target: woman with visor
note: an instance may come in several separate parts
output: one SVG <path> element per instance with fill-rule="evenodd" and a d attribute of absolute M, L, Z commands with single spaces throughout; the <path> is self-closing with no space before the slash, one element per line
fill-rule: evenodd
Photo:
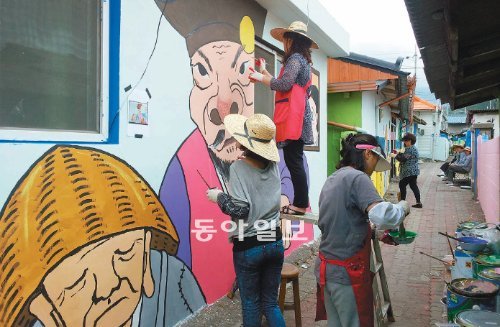
<path fill-rule="evenodd" d="M 377 192 L 370 178 L 373 172 L 390 170 L 391 166 L 385 157 L 375 138 L 368 134 L 351 135 L 342 141 L 341 160 L 336 170 L 326 181 L 321 192 L 319 202 L 319 227 L 322 232 L 319 255 L 316 264 L 316 274 L 321 288 L 318 294 L 318 310 L 325 308 L 329 326 L 342 326 L 346 327 L 363 326 L 373 326 L 373 308 L 372 275 L 370 271 L 371 237 L 372 231 L 370 222 L 380 229 L 391 229 L 397 227 L 411 211 L 405 200 L 395 204 L 384 201 Z"/>

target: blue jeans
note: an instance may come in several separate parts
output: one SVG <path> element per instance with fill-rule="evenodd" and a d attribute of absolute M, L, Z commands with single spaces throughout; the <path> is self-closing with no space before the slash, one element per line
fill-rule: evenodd
<path fill-rule="evenodd" d="M 284 249 L 282 240 L 254 247 L 244 251 L 237 252 L 233 252 L 233 260 L 239 288 L 242 306 L 243 320 L 244 327 L 260 327 L 262 314 L 264 314 L 270 327 L 285 327 L 284 319 L 277 302 L 278 290 L 281 278 L 281 270 L 283 265 L 284 255 Z"/>

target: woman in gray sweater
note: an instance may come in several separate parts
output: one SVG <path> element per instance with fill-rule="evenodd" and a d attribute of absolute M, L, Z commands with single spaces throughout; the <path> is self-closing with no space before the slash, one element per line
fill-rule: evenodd
<path fill-rule="evenodd" d="M 284 250 L 281 232 L 279 227 L 280 213 L 281 183 L 278 167 L 279 155 L 274 139 L 276 129 L 271 119 L 264 114 L 256 114 L 248 118 L 244 116 L 231 114 L 225 117 L 224 122 L 227 131 L 232 134 L 244 152 L 243 156 L 234 162 L 230 168 L 229 191 L 225 193 L 218 189 L 209 189 L 206 194 L 210 200 L 217 203 L 223 212 L 232 217 L 233 227 L 228 239 L 233 243 L 233 261 L 241 297 L 244 326 L 261 326 L 261 315 L 265 315 L 269 326 L 285 326 L 284 319 L 277 303 L 278 290 L 284 256 Z"/>

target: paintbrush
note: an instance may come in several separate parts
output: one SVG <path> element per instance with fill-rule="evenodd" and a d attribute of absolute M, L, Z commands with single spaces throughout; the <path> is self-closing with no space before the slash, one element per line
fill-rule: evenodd
<path fill-rule="evenodd" d="M 420 251 L 419 253 L 421 254 L 429 257 L 442 262 L 447 265 L 451 265 L 451 263 L 447 261 L 443 260 L 431 255 L 425 253 Z"/>
<path fill-rule="evenodd" d="M 198 170 L 196 170 L 199 175 L 207 187 L 208 189 L 212 189 L 204 178 Z"/>

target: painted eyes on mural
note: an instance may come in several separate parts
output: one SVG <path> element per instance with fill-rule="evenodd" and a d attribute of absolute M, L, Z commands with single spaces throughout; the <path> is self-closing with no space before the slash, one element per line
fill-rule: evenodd
<path fill-rule="evenodd" d="M 240 66 L 239 73 L 242 75 L 246 72 L 249 66 L 250 61 L 247 61 L 243 62 Z"/>
<path fill-rule="evenodd" d="M 137 251 L 134 251 L 136 244 L 142 243 L 142 240 L 140 239 L 134 242 L 130 248 L 124 251 L 119 250 L 121 249 L 114 250 L 115 254 L 119 256 L 118 259 L 120 261 L 125 262 L 129 261 L 136 255 Z"/>
<path fill-rule="evenodd" d="M 74 283 L 67 287 L 65 287 L 56 300 L 60 301 L 59 302 L 59 306 L 61 306 L 64 302 L 66 296 L 73 297 L 82 289 L 86 286 L 86 281 L 85 277 L 87 273 L 88 269 L 88 268 L 84 270 L 82 274 Z M 68 294 L 65 293 L 68 292 Z"/>
<path fill-rule="evenodd" d="M 202 89 L 202 90 L 207 88 L 212 84 L 212 80 L 210 78 L 209 73 L 206 68 L 202 63 L 197 63 L 193 65 L 192 66 L 192 73 L 194 80 L 194 82 L 198 88 Z"/>
<path fill-rule="evenodd" d="M 199 63 L 197 64 L 196 64 L 195 68 L 198 69 L 199 74 L 202 76 L 207 76 L 208 74 L 208 73 L 205 67 L 200 63 Z"/>

